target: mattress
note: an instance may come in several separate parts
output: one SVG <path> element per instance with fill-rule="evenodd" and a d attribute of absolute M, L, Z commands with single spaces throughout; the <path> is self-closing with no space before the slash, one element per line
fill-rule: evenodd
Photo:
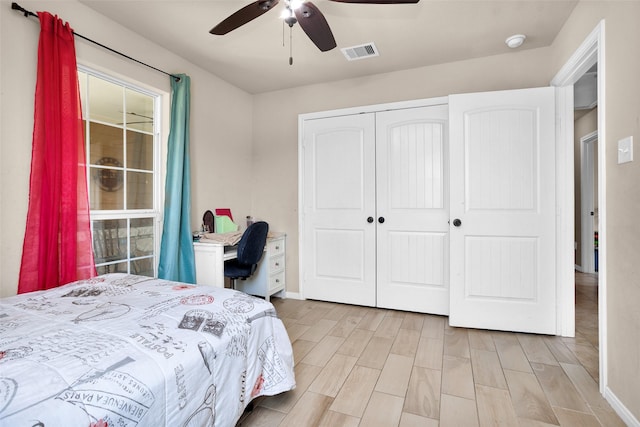
<path fill-rule="evenodd" d="M 259 396 L 280 394 L 295 387 L 292 347 L 285 329 L 271 303 L 234 290 L 194 285 L 116 273 L 76 282 L 50 290 L 18 295 L 0 300 L 0 426 L 234 426 L 251 400 Z"/>

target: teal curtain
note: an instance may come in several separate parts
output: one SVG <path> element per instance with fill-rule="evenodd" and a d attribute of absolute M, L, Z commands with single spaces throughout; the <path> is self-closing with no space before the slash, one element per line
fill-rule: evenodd
<path fill-rule="evenodd" d="M 171 119 L 168 146 L 167 173 L 165 188 L 165 199 L 164 218 L 159 263 L 159 277 L 168 280 L 190 283 L 195 283 L 195 264 L 191 229 L 190 222 L 191 191 L 189 145 L 190 87 L 190 78 L 183 74 L 179 74 L 180 81 L 171 76 L 172 99 L 171 106 Z"/>

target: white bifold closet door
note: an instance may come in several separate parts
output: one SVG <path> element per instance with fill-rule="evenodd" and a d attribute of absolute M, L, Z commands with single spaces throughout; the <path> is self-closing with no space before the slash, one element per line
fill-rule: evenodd
<path fill-rule="evenodd" d="M 448 268 L 448 234 L 447 105 L 433 106 L 308 120 L 304 123 L 303 150 L 303 257 L 302 261 L 304 294 L 306 298 L 429 313 L 447 314 L 449 309 Z"/>

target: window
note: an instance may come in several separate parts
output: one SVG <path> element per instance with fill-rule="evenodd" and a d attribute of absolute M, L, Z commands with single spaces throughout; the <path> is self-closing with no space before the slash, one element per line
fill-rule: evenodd
<path fill-rule="evenodd" d="M 160 216 L 159 201 L 159 131 L 159 95 L 81 67 L 78 71 L 83 112 L 86 147 L 88 184 L 94 254 L 98 274 L 113 272 L 122 272 L 155 277 L 156 273 Z"/>

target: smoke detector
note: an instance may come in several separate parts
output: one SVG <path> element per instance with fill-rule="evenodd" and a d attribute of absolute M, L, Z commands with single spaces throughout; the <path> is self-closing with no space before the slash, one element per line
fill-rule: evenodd
<path fill-rule="evenodd" d="M 508 47 L 514 49 L 520 47 L 524 42 L 526 38 L 526 36 L 522 34 L 516 34 L 518 35 L 513 35 L 507 38 L 505 41 Z"/>

